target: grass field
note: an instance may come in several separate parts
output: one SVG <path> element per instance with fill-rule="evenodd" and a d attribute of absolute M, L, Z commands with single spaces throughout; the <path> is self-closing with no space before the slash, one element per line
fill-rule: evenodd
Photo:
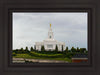
<path fill-rule="evenodd" d="M 65 61 L 72 62 L 70 58 L 66 57 L 60 57 L 61 56 L 63 55 L 61 54 L 45 54 L 37 53 L 33 53 L 33 55 L 27 54 L 29 53 L 26 53 L 22 54 L 17 54 L 14 56 L 12 57 L 16 58 L 20 58 L 33 59 L 43 59 L 52 60 L 56 60 Z M 60 56 L 58 57 L 55 56 Z"/>

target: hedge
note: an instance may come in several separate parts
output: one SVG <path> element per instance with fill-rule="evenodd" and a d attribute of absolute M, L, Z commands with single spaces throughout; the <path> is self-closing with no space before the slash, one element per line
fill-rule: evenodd
<path fill-rule="evenodd" d="M 63 57 L 63 54 L 43 54 L 34 52 L 30 52 L 31 57 L 32 56 L 43 57 L 52 58 Z"/>

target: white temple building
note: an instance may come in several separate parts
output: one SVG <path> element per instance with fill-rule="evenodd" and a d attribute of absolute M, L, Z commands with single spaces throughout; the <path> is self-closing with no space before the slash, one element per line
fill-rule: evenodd
<path fill-rule="evenodd" d="M 54 38 L 53 32 L 51 28 L 51 24 L 50 23 L 50 28 L 48 32 L 48 38 L 44 40 L 42 41 L 44 42 L 35 42 L 36 50 L 42 51 L 41 50 L 41 46 L 45 46 L 44 47 L 46 51 L 52 50 L 50 51 L 55 50 L 57 44 L 58 50 L 58 51 L 62 51 L 62 46 L 64 51 L 65 49 L 65 43 L 63 42 L 59 42 L 56 40 Z"/>

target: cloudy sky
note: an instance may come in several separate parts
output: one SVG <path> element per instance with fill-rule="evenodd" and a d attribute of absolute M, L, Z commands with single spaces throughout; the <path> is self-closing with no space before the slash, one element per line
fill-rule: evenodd
<path fill-rule="evenodd" d="M 14 12 L 13 15 L 13 49 L 18 49 L 22 47 L 25 48 L 27 46 L 29 47 L 34 46 L 35 42 L 41 42 L 48 37 L 48 31 L 50 27 L 50 22 L 52 26 L 51 27 L 54 33 L 54 37 L 57 41 L 64 42 L 65 42 L 66 46 L 70 47 L 69 48 L 69 50 L 72 46 L 76 48 L 76 47 L 83 48 L 87 48 L 87 13 L 85 12 L 71 12 L 65 13 L 61 12 L 53 13 L 45 13 L 41 12 L 41 13 L 36 12 L 34 13 L 35 12 L 27 13 L 29 12 L 24 13 L 20 12 Z"/>

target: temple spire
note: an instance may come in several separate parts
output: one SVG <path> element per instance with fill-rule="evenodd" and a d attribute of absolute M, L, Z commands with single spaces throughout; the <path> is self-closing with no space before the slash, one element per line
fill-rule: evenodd
<path fill-rule="evenodd" d="M 51 25 L 50 23 L 50 27 L 51 29 Z"/>
<path fill-rule="evenodd" d="M 48 33 L 48 37 L 49 39 L 53 39 L 54 37 L 53 38 L 53 33 L 51 28 L 51 24 L 50 23 L 50 28 Z"/>

